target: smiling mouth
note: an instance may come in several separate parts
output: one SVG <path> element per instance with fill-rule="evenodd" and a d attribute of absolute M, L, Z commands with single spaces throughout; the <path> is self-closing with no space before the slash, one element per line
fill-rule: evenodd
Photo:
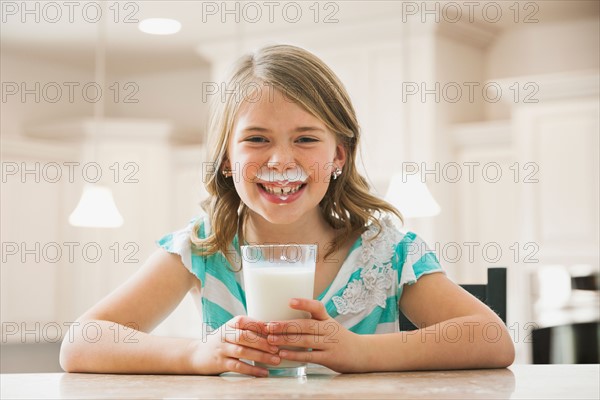
<path fill-rule="evenodd" d="M 293 194 L 297 192 L 307 184 L 301 183 L 285 186 L 279 186 L 275 185 L 271 186 L 267 186 L 261 183 L 258 183 L 259 186 L 264 189 L 267 193 L 278 196 L 288 196 Z"/>

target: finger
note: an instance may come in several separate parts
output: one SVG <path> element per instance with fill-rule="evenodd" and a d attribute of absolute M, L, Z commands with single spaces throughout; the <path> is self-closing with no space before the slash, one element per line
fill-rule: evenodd
<path fill-rule="evenodd" d="M 224 366 L 227 371 L 258 377 L 267 377 L 269 373 L 267 369 L 251 365 L 241 360 L 233 358 L 227 358 L 224 362 Z"/>
<path fill-rule="evenodd" d="M 301 335 L 284 334 L 280 335 L 268 335 L 268 341 L 270 345 L 299 347 L 308 349 L 310 348 L 319 349 L 323 349 L 327 347 L 324 337 L 315 335 Z"/>
<path fill-rule="evenodd" d="M 323 330 L 320 326 L 323 322 L 312 319 L 295 319 L 297 320 L 279 321 L 272 321 L 267 323 L 267 330 L 269 334 L 319 334 Z"/>
<path fill-rule="evenodd" d="M 229 357 L 236 359 L 242 359 L 259 362 L 272 365 L 278 365 L 281 360 L 279 356 L 275 354 L 266 353 L 258 350 L 239 345 L 229 344 L 224 350 L 224 354 Z"/>
<path fill-rule="evenodd" d="M 323 364 L 324 352 L 320 351 L 298 351 L 286 349 L 280 351 L 280 355 L 281 359 L 287 360 L 304 362 L 308 363 Z"/>
<path fill-rule="evenodd" d="M 240 329 L 249 330 L 261 334 L 266 335 L 267 333 L 266 323 L 246 316 L 237 316 L 226 322 L 226 326 L 236 329 Z"/>
<path fill-rule="evenodd" d="M 226 334 L 224 338 L 226 342 L 233 344 L 237 344 L 263 351 L 264 352 L 275 354 L 279 351 L 278 347 L 269 344 L 266 335 L 259 335 L 252 331 L 236 330 L 235 334 Z"/>
<path fill-rule="evenodd" d="M 292 298 L 289 303 L 290 307 L 298 310 L 302 310 L 306 311 L 310 313 L 313 319 L 320 320 L 325 320 L 330 318 L 327 312 L 323 303 L 317 300 L 301 298 Z"/>

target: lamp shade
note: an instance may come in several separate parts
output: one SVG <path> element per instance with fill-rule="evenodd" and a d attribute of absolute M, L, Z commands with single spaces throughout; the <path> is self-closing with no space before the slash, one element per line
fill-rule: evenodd
<path fill-rule="evenodd" d="M 113 198 L 112 191 L 107 187 L 95 184 L 87 184 L 84 188 L 82 195 L 76 208 L 69 216 L 69 223 L 74 226 L 83 227 L 91 227 L 112 228 L 121 226 L 123 223 L 123 219 L 116 206 Z"/>
<path fill-rule="evenodd" d="M 392 178 L 385 197 L 385 200 L 395 206 L 402 214 L 406 218 L 417 218 L 434 216 L 440 213 L 441 209 L 439 205 L 433 197 L 425 183 L 421 181 L 419 175 L 395 174 Z"/>

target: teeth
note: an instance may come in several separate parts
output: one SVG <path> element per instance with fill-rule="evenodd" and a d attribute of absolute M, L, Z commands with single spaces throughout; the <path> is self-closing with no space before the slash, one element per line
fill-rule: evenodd
<path fill-rule="evenodd" d="M 284 200 L 287 199 L 287 196 L 294 193 L 298 191 L 302 185 L 301 184 L 297 186 L 293 187 L 285 186 L 287 187 L 277 187 L 279 186 L 268 187 L 264 185 L 260 184 L 268 193 L 273 194 L 279 196 L 285 196 Z"/>

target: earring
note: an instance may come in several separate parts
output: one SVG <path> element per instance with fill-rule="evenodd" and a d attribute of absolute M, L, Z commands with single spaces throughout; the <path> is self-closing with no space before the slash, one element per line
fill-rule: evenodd
<path fill-rule="evenodd" d="M 342 170 L 339 167 L 335 167 L 337 168 L 333 171 L 332 176 L 333 180 L 335 180 L 342 174 Z"/>
<path fill-rule="evenodd" d="M 224 168 L 222 171 L 222 175 L 226 178 L 231 177 L 232 175 L 232 170 L 228 168 Z"/>

